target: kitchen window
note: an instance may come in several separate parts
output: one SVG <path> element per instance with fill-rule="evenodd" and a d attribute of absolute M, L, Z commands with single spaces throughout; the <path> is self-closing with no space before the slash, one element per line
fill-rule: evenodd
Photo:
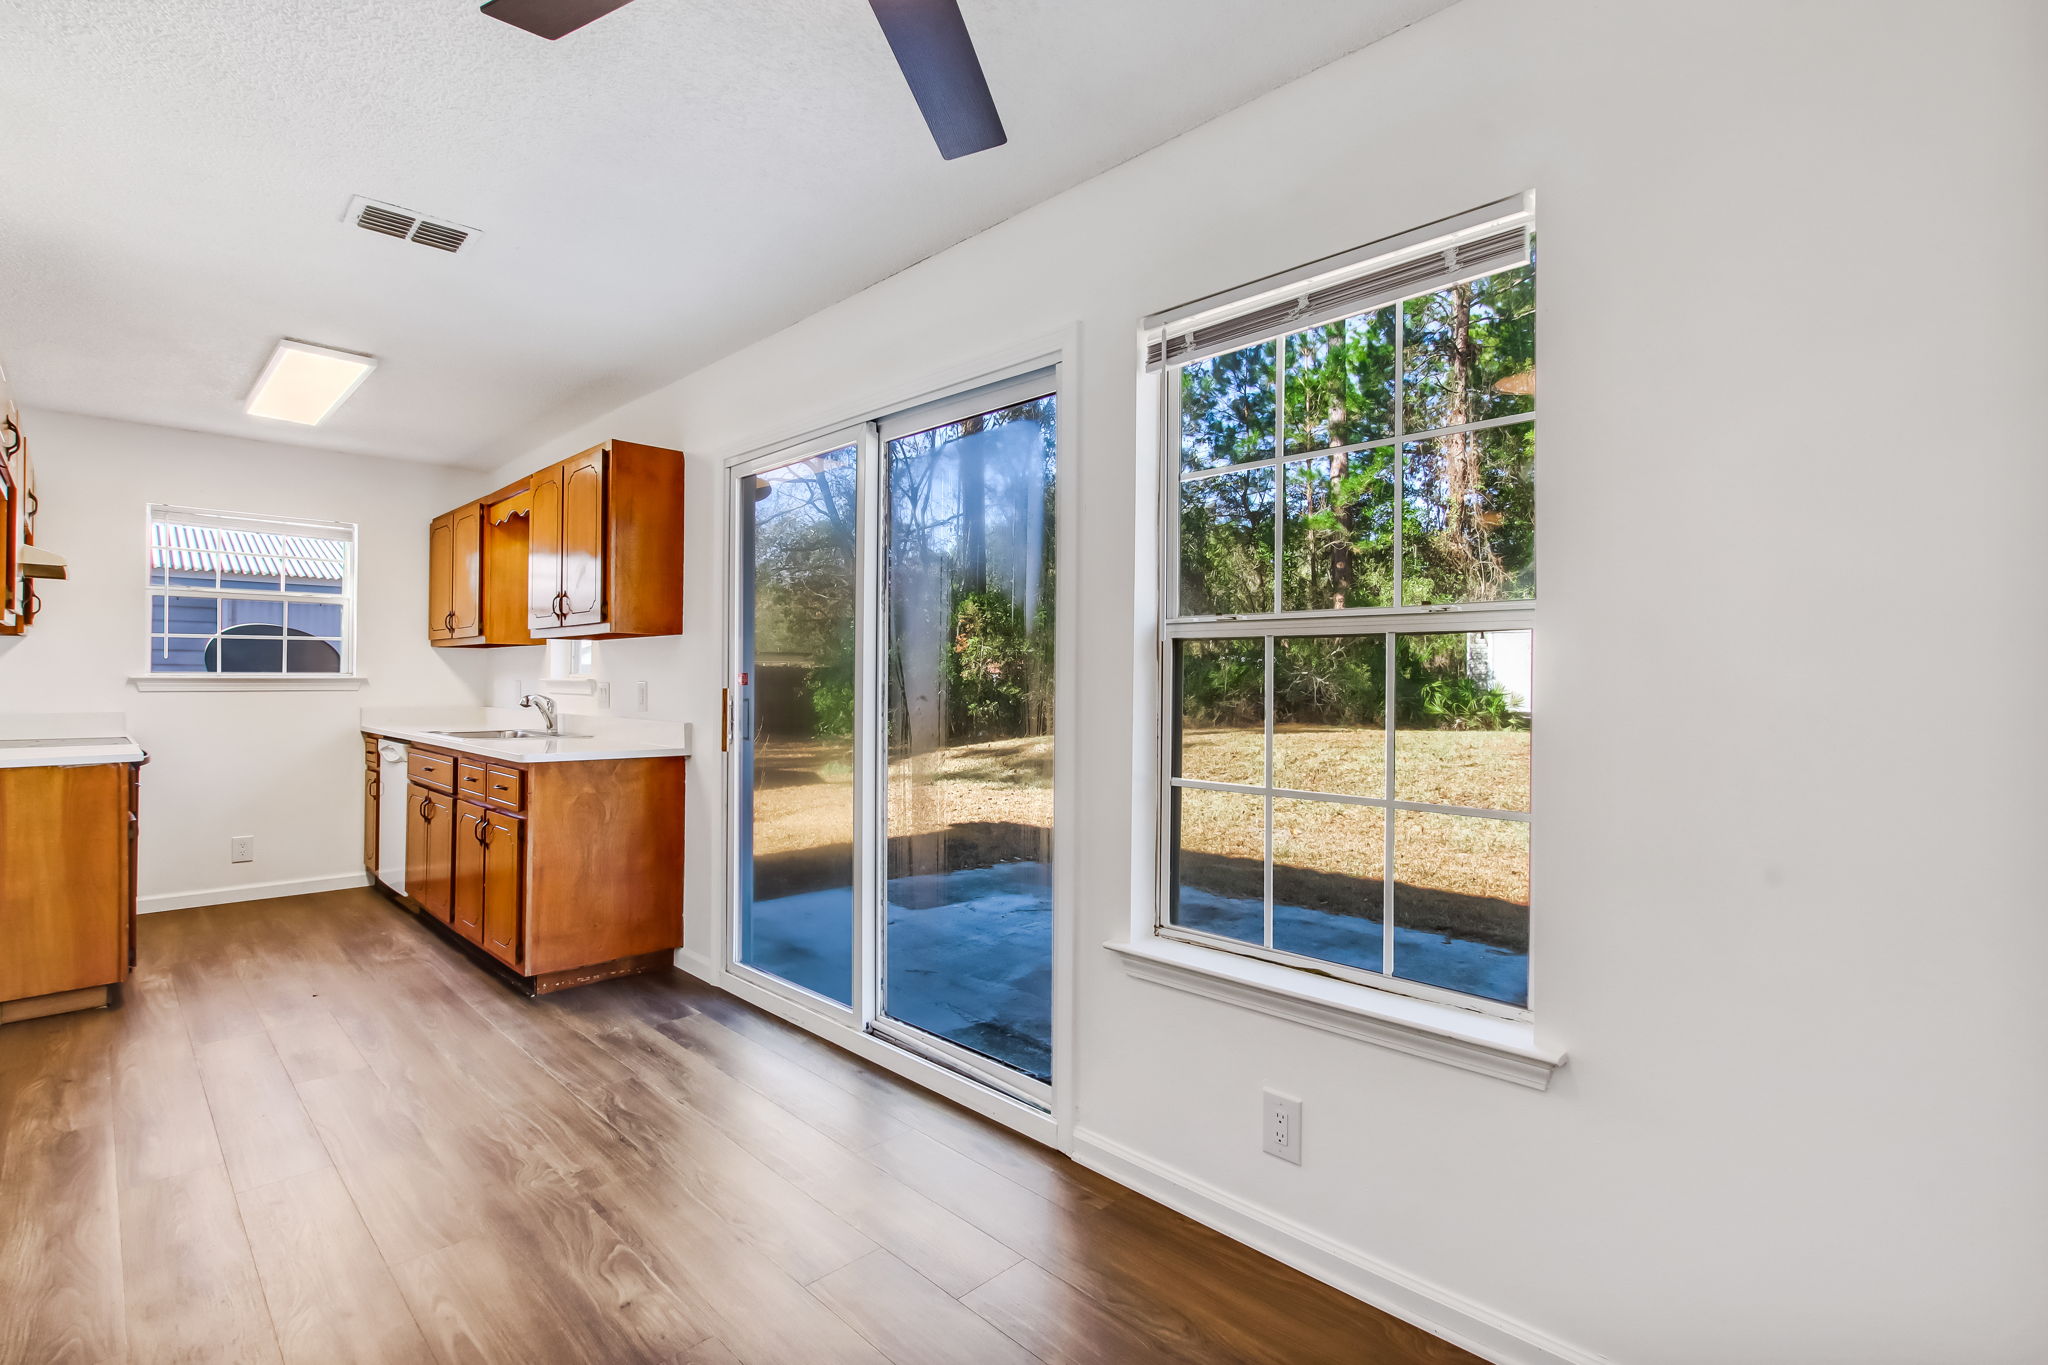
<path fill-rule="evenodd" d="M 314 675 L 352 674 L 356 528 L 352 524 L 269 517 L 151 505 L 148 520 L 148 674 L 281 679 Z"/>
<path fill-rule="evenodd" d="M 1535 266 L 1529 205 L 1518 198 L 1151 322 L 1146 364 L 1163 377 L 1165 483 L 1162 648 L 1164 727 L 1160 936 L 1510 1018 L 1526 1018 L 1529 999 L 1532 663 L 1537 620 L 1535 482 Z"/>

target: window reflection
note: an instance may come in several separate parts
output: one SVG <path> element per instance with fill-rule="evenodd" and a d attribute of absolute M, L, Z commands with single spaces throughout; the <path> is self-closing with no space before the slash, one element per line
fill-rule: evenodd
<path fill-rule="evenodd" d="M 856 448 L 849 446 L 744 479 L 741 487 L 746 554 L 745 664 L 751 696 L 746 697 L 751 805 L 738 960 L 846 1005 L 852 1003 L 854 920 L 854 751 Z"/>
<path fill-rule="evenodd" d="M 1050 1078 L 1054 669 L 1055 398 L 1046 396 L 887 442 L 885 573 L 888 735 L 885 1009 L 888 1015 L 1043 1081 Z"/>

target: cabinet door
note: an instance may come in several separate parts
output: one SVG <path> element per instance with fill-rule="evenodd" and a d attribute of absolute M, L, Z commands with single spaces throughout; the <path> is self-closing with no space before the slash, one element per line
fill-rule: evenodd
<path fill-rule="evenodd" d="M 474 639 L 481 634 L 481 593 L 483 524 L 480 505 L 472 505 L 450 514 L 450 595 L 447 619 L 450 639 Z"/>
<path fill-rule="evenodd" d="M 376 750 L 373 744 L 368 748 L 366 756 L 364 810 L 363 853 L 365 870 L 374 882 L 378 875 L 380 793 L 381 779 Z"/>
<path fill-rule="evenodd" d="M 531 487 L 531 509 L 529 515 L 528 570 L 528 627 L 537 631 L 561 625 L 563 505 L 562 494 L 562 465 L 555 465 L 535 475 Z"/>
<path fill-rule="evenodd" d="M 467 800 L 455 803 L 450 924 L 472 942 L 481 942 L 486 877 L 484 844 L 486 815 L 483 807 Z"/>
<path fill-rule="evenodd" d="M 130 915 L 128 864 L 130 774 L 126 764 L 0 769 L 0 899 L 0 1001 L 110 984 L 125 978 L 127 958 L 125 931 Z"/>
<path fill-rule="evenodd" d="M 602 625 L 606 618 L 605 582 L 606 524 L 605 450 L 601 447 L 571 458 L 562 465 L 561 530 L 562 626 Z"/>
<path fill-rule="evenodd" d="M 436 518 L 430 525 L 429 566 L 429 594 L 428 611 L 430 640 L 445 640 L 452 637 L 453 620 L 454 520 L 453 513 Z"/>
<path fill-rule="evenodd" d="M 431 914 L 446 922 L 451 914 L 454 817 L 450 797 L 414 783 L 409 786 L 407 865 L 407 894 Z"/>
<path fill-rule="evenodd" d="M 0 467 L 0 616 L 9 620 L 18 607 L 17 596 L 20 581 L 15 571 L 16 563 L 17 520 L 19 513 L 11 472 Z"/>
<path fill-rule="evenodd" d="M 485 871 L 483 879 L 483 947 L 511 966 L 520 966 L 524 876 L 523 853 L 524 820 L 495 810 L 485 812 Z"/>

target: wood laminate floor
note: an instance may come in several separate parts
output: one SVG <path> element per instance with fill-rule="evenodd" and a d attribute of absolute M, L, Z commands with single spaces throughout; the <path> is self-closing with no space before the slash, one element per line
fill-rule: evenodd
<path fill-rule="evenodd" d="M 153 914 L 139 923 L 140 964 L 123 1008 L 0 1026 L 0 1362 L 10 1365 L 437 1363 L 675 1362 L 679 1365 L 1115 1365 L 1150 1361 L 1258 1365 L 1444 1365 L 1477 1360 L 679 973 L 607 983 L 532 1001 L 513 996 L 370 890 Z"/>

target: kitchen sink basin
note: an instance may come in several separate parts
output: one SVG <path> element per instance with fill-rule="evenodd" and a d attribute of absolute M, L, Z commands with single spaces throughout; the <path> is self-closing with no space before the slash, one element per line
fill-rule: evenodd
<path fill-rule="evenodd" d="M 484 729 L 480 730 L 441 730 L 432 732 L 454 738 L 479 739 L 551 739 L 587 738 L 591 736 L 565 732 L 554 734 L 539 730 L 511 729 Z"/>

